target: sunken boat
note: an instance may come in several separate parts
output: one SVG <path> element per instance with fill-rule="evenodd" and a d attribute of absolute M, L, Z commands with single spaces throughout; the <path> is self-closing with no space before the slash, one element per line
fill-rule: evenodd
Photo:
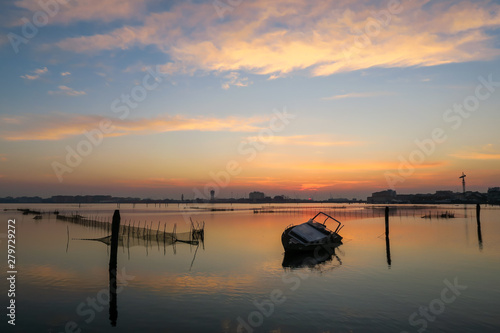
<path fill-rule="evenodd" d="M 318 247 L 328 247 L 342 245 L 342 237 L 339 233 L 343 226 L 339 221 L 327 214 L 322 212 L 320 212 L 303 224 L 288 226 L 284 231 L 281 238 L 285 253 L 290 252 L 300 252 L 317 251 Z M 327 228 L 327 223 L 336 226 L 334 230 Z"/>

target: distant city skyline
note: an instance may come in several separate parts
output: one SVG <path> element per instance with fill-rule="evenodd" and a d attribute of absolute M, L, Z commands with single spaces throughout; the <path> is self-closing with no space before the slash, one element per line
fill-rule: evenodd
<path fill-rule="evenodd" d="M 498 204 L 500 201 L 500 187 L 491 187 L 486 191 L 481 192 L 477 191 L 456 192 L 449 190 L 438 190 L 434 192 L 420 193 L 399 193 L 390 189 L 371 193 L 368 197 L 362 198 L 341 197 L 317 198 L 311 197 L 307 198 L 291 197 L 283 194 L 279 195 L 272 195 L 257 191 L 251 192 L 242 196 L 219 197 L 215 197 L 215 191 L 211 192 L 210 198 L 202 197 L 198 197 L 188 198 L 181 194 L 181 198 L 171 197 L 152 198 L 148 197 L 126 196 L 115 196 L 107 194 L 65 195 L 56 195 L 43 197 L 38 195 L 11 197 L 0 197 L 0 203 L 35 203 L 39 202 L 50 203 L 107 203 L 172 202 L 176 203 L 183 202 L 199 202 L 214 203 L 245 202 L 255 203 L 264 202 L 309 202 L 307 201 L 342 203 L 364 202 L 376 204 L 379 203 L 427 203 L 431 202 L 438 203 L 457 203 L 466 201 L 470 203 L 476 202 L 481 203 L 489 203 Z"/>
<path fill-rule="evenodd" d="M 294 198 L 323 200 L 340 197 L 366 199 L 372 192 L 393 189 L 400 193 L 432 193 L 439 190 L 462 191 L 460 176 L 465 172 L 468 190 L 486 192 L 488 188 L 500 186 L 500 111 L 500 0 L 456 1 L 320 1 L 194 1 L 116 0 L 76 2 L 20 0 L 0 3 L 0 196 L 105 195 L 151 198 L 210 198 L 211 189 L 216 197 L 237 197 L 255 191 Z"/>

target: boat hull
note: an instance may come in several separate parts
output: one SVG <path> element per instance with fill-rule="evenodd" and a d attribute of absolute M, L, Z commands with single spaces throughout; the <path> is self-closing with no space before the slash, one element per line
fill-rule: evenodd
<path fill-rule="evenodd" d="M 283 247 L 286 252 L 319 252 L 325 250 L 333 253 L 333 249 L 338 246 L 342 244 L 342 237 L 339 235 L 333 232 L 318 240 L 313 242 L 304 242 L 298 241 L 295 237 L 290 234 L 295 225 L 286 229 L 283 233 L 281 238 Z"/>

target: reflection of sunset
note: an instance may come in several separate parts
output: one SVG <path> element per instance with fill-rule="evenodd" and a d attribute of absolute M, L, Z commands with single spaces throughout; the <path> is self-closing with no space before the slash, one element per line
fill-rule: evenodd
<path fill-rule="evenodd" d="M 206 295 L 215 294 L 219 294 L 226 291 L 237 294 L 243 292 L 249 292 L 258 290 L 259 285 L 257 276 L 249 275 L 243 275 L 233 274 L 228 276 L 190 275 L 179 276 L 165 274 L 167 275 L 150 275 L 143 278 L 138 283 L 134 283 L 134 287 L 141 287 L 156 290 L 163 293 L 200 294 Z"/>
<path fill-rule="evenodd" d="M 105 282 L 108 277 L 105 269 L 94 268 L 94 269 L 84 272 L 80 271 L 71 271 L 65 268 L 52 265 L 52 266 L 31 265 L 23 268 L 23 277 L 27 278 L 30 282 L 42 288 L 45 286 L 60 288 L 66 288 L 73 289 L 77 286 L 81 288 L 90 288 L 95 282 L 100 280 Z M 89 277 L 93 277 L 89 281 Z"/>
<path fill-rule="evenodd" d="M 433 291 L 442 289 L 442 280 L 457 275 L 460 282 L 467 285 L 468 298 L 456 306 L 455 311 L 465 311 L 471 304 L 476 306 L 490 294 L 495 281 L 499 249 L 500 230 L 496 224 L 498 209 L 492 206 L 482 208 L 483 239 L 480 248 L 473 206 L 456 206 L 390 205 L 390 251 L 393 261 L 388 264 L 384 222 L 385 206 L 310 203 L 263 205 L 241 204 L 200 204 L 196 209 L 173 205 L 164 206 L 123 204 L 120 211 L 126 226 L 131 221 L 146 221 L 155 228 L 151 221 L 166 223 L 169 231 L 176 222 L 179 233 L 189 228 L 186 218 L 205 222 L 205 241 L 197 246 L 179 242 L 174 246 L 158 240 L 122 243 L 118 247 L 118 272 L 127 276 L 126 281 L 119 279 L 117 296 L 118 326 L 139 331 L 141 327 L 168 327 L 188 331 L 192 328 L 225 326 L 230 332 L 236 329 L 238 316 L 247 320 L 260 304 L 269 307 L 271 294 L 276 291 L 282 293 L 287 301 L 275 305 L 273 316 L 266 317 L 264 327 L 289 330 L 285 323 L 292 323 L 300 332 L 308 330 L 300 323 L 313 316 L 326 327 L 340 322 L 363 323 L 368 328 L 376 318 L 378 325 L 393 327 L 395 313 L 401 318 L 398 325 L 406 326 L 408 314 L 415 310 Z M 18 227 L 20 269 L 16 299 L 19 309 L 31 313 L 21 325 L 36 327 L 44 324 L 59 330 L 69 321 L 74 321 L 83 329 L 106 330 L 109 326 L 109 247 L 103 243 L 79 238 L 94 239 L 108 235 L 104 230 L 54 219 L 52 215 L 45 214 L 41 220 L 34 220 L 13 209 L 0 214 L 16 218 Z M 343 222 L 343 244 L 335 248 L 333 257 L 318 264 L 292 267 L 286 264 L 280 235 L 288 225 L 303 223 L 319 211 L 323 211 Z M 114 212 L 116 204 L 71 205 L 57 205 L 62 212 L 75 211 L 84 216 L 108 216 Z M 455 214 L 453 219 L 421 219 L 426 213 L 435 216 L 444 209 Z M 54 205 L 33 205 L 33 209 L 53 209 Z M 215 207 L 233 207 L 233 211 L 210 211 Z M 87 323 L 92 314 L 76 310 L 94 310 L 95 319 Z M 327 305 L 330 311 L 321 311 Z"/>

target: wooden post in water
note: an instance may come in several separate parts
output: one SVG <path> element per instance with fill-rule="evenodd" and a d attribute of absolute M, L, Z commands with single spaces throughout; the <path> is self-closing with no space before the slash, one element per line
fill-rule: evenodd
<path fill-rule="evenodd" d="M 386 206 L 385 211 L 385 231 L 386 237 L 389 237 L 389 208 L 390 207 Z"/>
<path fill-rule="evenodd" d="M 69 231 L 69 227 L 67 224 L 67 244 L 66 253 L 68 252 L 69 244 L 69 238 L 70 236 Z"/>
<path fill-rule="evenodd" d="M 390 269 L 392 263 L 390 251 L 390 247 L 389 230 L 389 208 L 390 207 L 386 206 L 385 211 L 385 229 L 386 249 L 387 263 Z"/>
<path fill-rule="evenodd" d="M 483 246 L 482 241 L 481 225 L 480 216 L 480 211 L 481 209 L 480 204 L 477 204 L 476 207 L 476 214 L 477 224 L 477 228 L 478 240 L 479 248 L 481 251 Z"/>
<path fill-rule="evenodd" d="M 110 294 L 109 313 L 109 317 L 111 324 L 115 328 L 118 315 L 117 306 L 117 298 L 116 294 L 117 286 L 117 280 L 116 276 L 117 266 L 117 251 L 119 238 L 120 224 L 120 215 L 119 210 L 115 210 L 113 217 L 112 223 L 111 246 L 109 266 L 109 282 Z"/>

